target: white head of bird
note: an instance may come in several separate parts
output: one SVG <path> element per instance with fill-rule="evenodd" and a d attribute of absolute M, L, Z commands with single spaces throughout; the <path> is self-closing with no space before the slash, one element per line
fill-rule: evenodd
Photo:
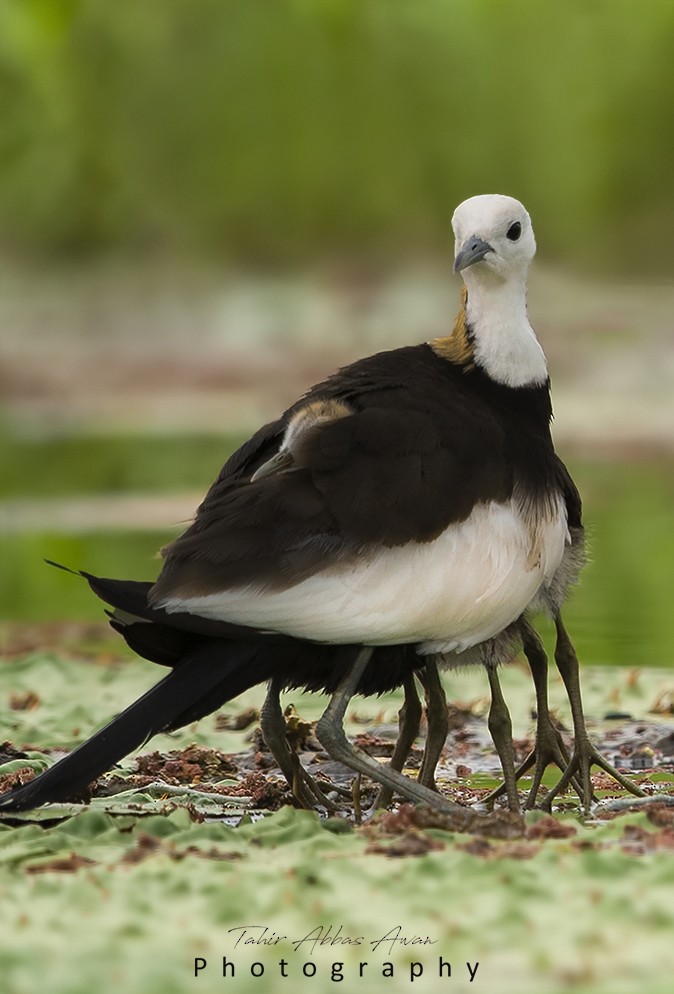
<path fill-rule="evenodd" d="M 522 204 L 513 198 L 494 194 L 471 197 L 456 208 L 452 221 L 456 242 L 454 271 L 461 274 L 467 289 L 466 316 L 473 335 L 476 362 L 496 381 L 512 387 L 541 385 L 547 381 L 547 367 L 545 357 L 528 320 L 527 307 L 527 272 L 537 249 L 530 216 Z"/>
<path fill-rule="evenodd" d="M 515 279 L 526 280 L 527 271 L 537 249 L 530 216 L 522 204 L 513 198 L 493 194 L 473 197 L 461 203 L 454 212 L 452 225 L 456 240 L 455 272 L 465 272 L 479 262 L 485 263 L 464 278 L 482 280 L 508 280 Z"/>

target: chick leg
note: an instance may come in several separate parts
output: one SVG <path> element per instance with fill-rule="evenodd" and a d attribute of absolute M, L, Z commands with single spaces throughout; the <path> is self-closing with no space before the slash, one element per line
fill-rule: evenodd
<path fill-rule="evenodd" d="M 486 666 L 491 694 L 491 704 L 488 717 L 488 726 L 501 763 L 504 779 L 504 786 L 508 801 L 508 808 L 512 811 L 520 811 L 520 805 L 516 781 L 514 759 L 514 750 L 512 738 L 512 724 L 509 711 L 503 695 L 496 666 Z"/>
<path fill-rule="evenodd" d="M 404 681 L 404 701 L 398 713 L 399 721 L 399 733 L 389 765 L 394 771 L 402 772 L 414 742 L 419 732 L 422 710 L 413 675 L 409 675 Z M 375 808 L 385 808 L 390 805 L 393 797 L 393 792 L 391 788 L 386 786 L 381 786 L 374 804 Z"/>
<path fill-rule="evenodd" d="M 548 665 L 546 653 L 541 640 L 535 630 L 526 620 L 522 620 L 520 628 L 524 651 L 531 671 L 536 694 L 537 708 L 537 719 L 536 736 L 534 748 L 515 771 L 515 779 L 519 780 L 534 765 L 534 772 L 532 784 L 525 805 L 526 810 L 534 807 L 543 774 L 548 765 L 556 764 L 564 772 L 569 764 L 569 756 L 562 737 L 552 722 L 549 710 L 548 693 Z M 485 798 L 485 803 L 491 803 L 506 792 L 506 786 L 503 784 Z M 582 789 L 575 776 L 571 781 L 580 797 Z"/>
<path fill-rule="evenodd" d="M 260 715 L 260 723 L 264 740 L 287 781 L 295 798 L 302 807 L 310 809 L 318 804 L 331 811 L 335 809 L 334 805 L 327 797 L 319 785 L 303 767 L 298 756 L 289 744 L 286 735 L 286 724 L 280 703 L 281 684 L 274 677 L 269 683 L 267 694 Z"/>
<path fill-rule="evenodd" d="M 435 791 L 435 771 L 447 738 L 449 727 L 449 720 L 446 696 L 442 685 L 436 660 L 433 658 L 428 661 L 424 670 L 419 672 L 418 676 L 425 692 L 427 731 L 425 747 L 418 779 L 419 783 Z"/>
<path fill-rule="evenodd" d="M 435 791 L 435 772 L 439 758 L 447 738 L 449 724 L 446 699 L 435 659 L 429 659 L 424 669 L 415 673 L 425 691 L 427 726 L 427 734 L 423 757 L 417 782 Z M 419 731 L 421 715 L 421 706 L 414 682 L 414 678 L 410 676 L 404 681 L 405 699 L 399 714 L 400 730 L 390 765 L 395 770 L 402 771 Z M 389 788 L 382 787 L 377 798 L 375 807 L 386 807 L 391 803 L 392 793 Z"/>
<path fill-rule="evenodd" d="M 542 807 L 549 811 L 555 797 L 564 790 L 576 772 L 581 783 L 583 808 L 587 813 L 594 798 L 590 776 L 591 766 L 597 765 L 616 781 L 620 786 L 637 796 L 644 796 L 644 792 L 610 765 L 591 742 L 588 735 L 583 714 L 578 660 L 572 643 L 559 614 L 555 618 L 557 637 L 555 652 L 555 659 L 566 688 L 571 708 L 574 728 L 574 745 L 573 754 L 560 780 L 547 795 Z"/>

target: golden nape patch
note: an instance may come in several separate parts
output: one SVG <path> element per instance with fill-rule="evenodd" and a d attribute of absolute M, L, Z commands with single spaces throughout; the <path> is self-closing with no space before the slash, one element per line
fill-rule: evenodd
<path fill-rule="evenodd" d="M 300 433 L 318 424 L 346 417 L 352 413 L 351 407 L 341 400 L 329 398 L 313 400 L 295 412 L 291 418 L 286 433 L 288 437 L 296 437 Z"/>
<path fill-rule="evenodd" d="M 455 364 L 464 366 L 467 370 L 474 368 L 474 353 L 468 330 L 466 313 L 467 291 L 465 285 L 462 290 L 461 301 L 461 307 L 457 316 L 453 330 L 449 336 L 436 338 L 429 343 L 434 352 L 442 358 Z"/>

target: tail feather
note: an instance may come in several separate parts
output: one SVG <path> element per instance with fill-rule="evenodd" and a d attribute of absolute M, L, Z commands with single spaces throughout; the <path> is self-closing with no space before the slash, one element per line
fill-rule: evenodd
<path fill-rule="evenodd" d="M 12 790 L 0 797 L 0 812 L 25 811 L 49 802 L 68 800 L 81 792 L 98 777 L 157 733 L 179 727 L 213 710 L 255 684 L 261 679 L 255 660 L 259 647 L 253 644 L 228 644 L 212 640 L 202 644 L 141 697 L 66 757 L 28 783 Z"/>
<path fill-rule="evenodd" d="M 269 644 L 289 644 L 298 642 L 294 637 L 274 632 L 264 631 L 230 622 L 202 617 L 184 612 L 169 612 L 162 608 L 152 607 L 148 602 L 148 595 L 154 583 L 147 581 L 122 580 L 97 576 L 84 570 L 75 570 L 50 560 L 45 560 L 46 564 L 85 579 L 94 593 L 104 602 L 115 609 L 112 617 L 119 615 L 122 621 L 144 620 L 163 625 L 169 628 L 211 638 L 248 641 L 261 640 Z"/>
<path fill-rule="evenodd" d="M 110 619 L 110 626 L 120 634 L 127 644 L 136 654 L 149 661 L 165 666 L 172 667 L 178 664 L 192 648 L 205 641 L 199 637 L 168 626 L 141 621 L 135 622 L 123 621 L 113 614 Z"/>
<path fill-rule="evenodd" d="M 168 612 L 164 609 L 152 607 L 148 603 L 148 593 L 153 585 L 149 582 L 111 579 L 99 577 L 85 571 L 80 571 L 79 575 L 86 579 L 93 592 L 103 601 L 123 613 L 179 630 L 206 637 L 236 640 L 261 639 L 269 643 L 285 643 L 293 641 L 293 637 L 271 632 L 263 632 L 253 628 L 225 621 L 206 618 L 184 612 Z"/>

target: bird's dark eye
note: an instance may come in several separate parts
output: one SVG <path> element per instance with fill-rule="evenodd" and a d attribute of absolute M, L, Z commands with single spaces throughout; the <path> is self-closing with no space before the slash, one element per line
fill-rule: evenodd
<path fill-rule="evenodd" d="M 514 222 L 509 228 L 507 232 L 507 238 L 512 241 L 517 241 L 520 237 L 522 228 L 520 222 Z"/>

